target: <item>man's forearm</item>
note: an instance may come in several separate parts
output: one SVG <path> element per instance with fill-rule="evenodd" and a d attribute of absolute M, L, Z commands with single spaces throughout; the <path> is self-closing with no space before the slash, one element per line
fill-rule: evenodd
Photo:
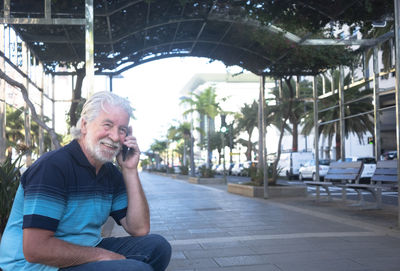
<path fill-rule="evenodd" d="M 148 203 L 141 184 L 138 174 L 137 170 L 123 170 L 124 179 L 127 191 L 128 201 L 128 205 L 127 214 L 125 218 L 121 220 L 121 223 L 124 227 L 126 231 L 130 234 L 134 236 L 140 236 L 144 235 L 148 233 L 150 229 L 150 217 Z"/>
<path fill-rule="evenodd" d="M 23 245 L 25 258 L 28 262 L 37 263 L 59 267 L 65 267 L 79 265 L 86 263 L 105 260 L 112 260 L 125 259 L 125 256 L 101 248 L 93 247 L 88 247 L 76 245 L 67 242 L 52 236 L 49 236 L 53 233 L 45 230 L 31 228 L 33 229 L 24 229 L 24 236 Z"/>

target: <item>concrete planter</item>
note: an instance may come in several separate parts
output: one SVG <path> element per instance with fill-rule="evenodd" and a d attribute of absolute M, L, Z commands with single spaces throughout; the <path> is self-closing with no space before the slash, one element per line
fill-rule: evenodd
<path fill-rule="evenodd" d="M 307 194 L 307 188 L 304 186 L 268 186 L 268 198 L 285 197 L 305 197 Z M 228 192 L 245 196 L 250 197 L 255 197 L 264 198 L 264 187 L 260 187 L 248 185 L 240 184 L 235 184 L 229 183 L 227 189 Z"/>
<path fill-rule="evenodd" d="M 188 179 L 190 183 L 197 184 L 225 184 L 225 182 L 224 178 L 207 178 L 193 177 L 189 177 Z"/>

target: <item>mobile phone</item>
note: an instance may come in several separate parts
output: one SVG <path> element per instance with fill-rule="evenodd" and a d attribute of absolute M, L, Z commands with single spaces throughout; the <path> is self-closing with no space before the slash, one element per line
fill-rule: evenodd
<path fill-rule="evenodd" d="M 122 148 L 122 160 L 125 161 L 126 159 L 127 153 L 129 149 L 126 145 L 123 145 Z"/>
<path fill-rule="evenodd" d="M 127 153 L 129 150 L 129 149 L 124 143 L 122 146 L 122 152 L 121 150 L 122 154 L 122 160 L 125 161 L 126 159 Z M 126 136 L 128 136 L 128 132 L 127 130 Z"/>

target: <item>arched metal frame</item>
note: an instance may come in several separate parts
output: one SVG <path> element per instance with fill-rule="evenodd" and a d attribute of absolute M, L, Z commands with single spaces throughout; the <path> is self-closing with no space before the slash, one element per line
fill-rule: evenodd
<path fill-rule="evenodd" d="M 10 0 L 4 0 L 4 17 L 0 19 L 0 23 L 13 24 L 25 24 L 29 23 L 33 24 L 60 25 L 85 25 L 85 50 L 87 86 L 87 94 L 93 93 L 94 72 L 94 51 L 93 24 L 94 20 L 93 5 L 93 0 L 85 0 L 85 19 L 70 18 L 60 19 L 51 19 L 51 0 L 45 0 L 45 14 L 44 18 L 10 18 Z M 400 5 L 398 1 L 394 0 L 395 8 L 395 40 L 396 60 L 395 65 L 396 69 L 396 87 L 395 91 L 396 99 L 396 125 L 397 153 L 400 153 L 400 111 L 399 107 L 400 101 L 400 79 L 398 81 L 400 68 L 399 54 L 400 38 Z M 356 44 L 361 44 L 370 46 L 379 44 L 380 40 L 374 40 L 356 41 L 352 40 L 339 42 L 331 40 L 313 40 L 301 38 L 289 33 L 287 33 L 272 25 L 267 27 L 269 31 L 283 34 L 289 40 L 301 45 L 331 45 L 345 43 L 349 45 Z M 235 47 L 235 45 L 227 44 L 222 41 L 222 37 L 218 42 L 206 41 L 199 38 L 204 29 L 206 22 L 204 22 L 198 33 L 195 40 L 191 40 L 192 44 L 189 53 L 173 54 L 173 56 L 182 55 L 189 55 L 193 52 L 193 48 L 199 43 L 206 43 L 215 44 L 210 54 L 212 54 L 217 46 Z M 377 56 L 374 49 L 374 119 L 378 124 L 379 96 L 377 91 L 379 87 L 377 80 Z M 340 134 L 344 137 L 344 122 L 343 77 L 341 73 L 339 92 L 340 128 Z M 4 125 L 5 121 L 5 110 L 4 83 L 2 83 L 0 93 L 0 99 L 2 99 L 0 106 L 0 135 L 3 139 L 5 135 Z M 131 64 L 118 70 L 117 74 L 134 66 L 153 60 L 172 56 L 170 55 L 157 54 L 144 59 L 140 62 Z M 232 25 L 236 22 L 235 18 L 230 19 L 229 17 L 221 18 L 212 14 L 213 8 L 212 6 L 206 19 L 223 20 L 231 20 L 231 24 L 226 31 L 229 31 Z M 315 120 L 318 119 L 318 107 L 316 93 L 316 81 L 314 77 L 313 89 L 314 115 Z M 107 23 L 109 31 L 109 40 L 101 43 L 111 46 L 112 52 L 114 44 L 109 19 L 107 16 Z M 170 50 L 174 44 L 185 44 L 190 41 L 176 41 L 175 36 L 173 41 L 167 44 L 160 44 L 156 46 L 168 46 Z M 379 123 L 374 130 L 375 141 L 379 142 Z M 318 137 L 316 136 L 315 143 L 316 158 L 318 158 Z M 0 63 L 0 70 L 4 65 L 5 55 L 2 55 Z M 375 155 L 378 155 L 380 147 L 378 142 L 375 146 Z M 245 52 L 257 54 L 245 48 L 238 48 Z M 400 177 L 400 159 L 398 159 L 398 174 Z M 341 151 L 343 156 L 345 149 L 342 141 Z M 317 122 L 314 126 L 317 135 L 318 126 Z M 400 226 L 400 207 L 399 209 L 398 223 Z M 44 83 L 38 89 L 42 89 L 42 98 L 43 94 Z M 26 81 L 26 86 L 29 87 L 29 77 Z M 260 98 L 264 88 L 260 87 Z M 260 138 L 265 138 L 263 131 Z M 54 83 L 53 85 L 53 99 L 54 97 Z M 0 149 L 5 147 L 0 144 Z M 123 57 L 119 60 L 123 63 Z M 109 60 L 115 63 L 115 59 Z M 70 46 L 73 41 L 69 40 Z M 112 71 L 111 76 L 116 73 Z M 153 26 L 148 26 L 149 30 Z M 318 159 L 316 160 L 318 169 Z M 132 5 L 136 2 L 132 3 L 127 5 Z M 134 35 L 133 32 L 128 35 Z M 54 98 L 53 100 L 53 109 L 54 107 Z M 182 23 L 178 21 L 178 25 Z"/>

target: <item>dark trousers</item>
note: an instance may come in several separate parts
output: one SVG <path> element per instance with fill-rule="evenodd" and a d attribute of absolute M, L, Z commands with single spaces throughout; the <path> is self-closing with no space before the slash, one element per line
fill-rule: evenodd
<path fill-rule="evenodd" d="M 123 260 L 101 261 L 88 263 L 82 265 L 58 269 L 61 271 L 136 271 L 164 271 L 167 267 L 169 263 L 171 255 L 171 245 L 161 235 L 151 234 L 141 237 L 112 237 L 103 239 L 97 247 L 99 247 L 124 255 L 127 259 Z"/>

